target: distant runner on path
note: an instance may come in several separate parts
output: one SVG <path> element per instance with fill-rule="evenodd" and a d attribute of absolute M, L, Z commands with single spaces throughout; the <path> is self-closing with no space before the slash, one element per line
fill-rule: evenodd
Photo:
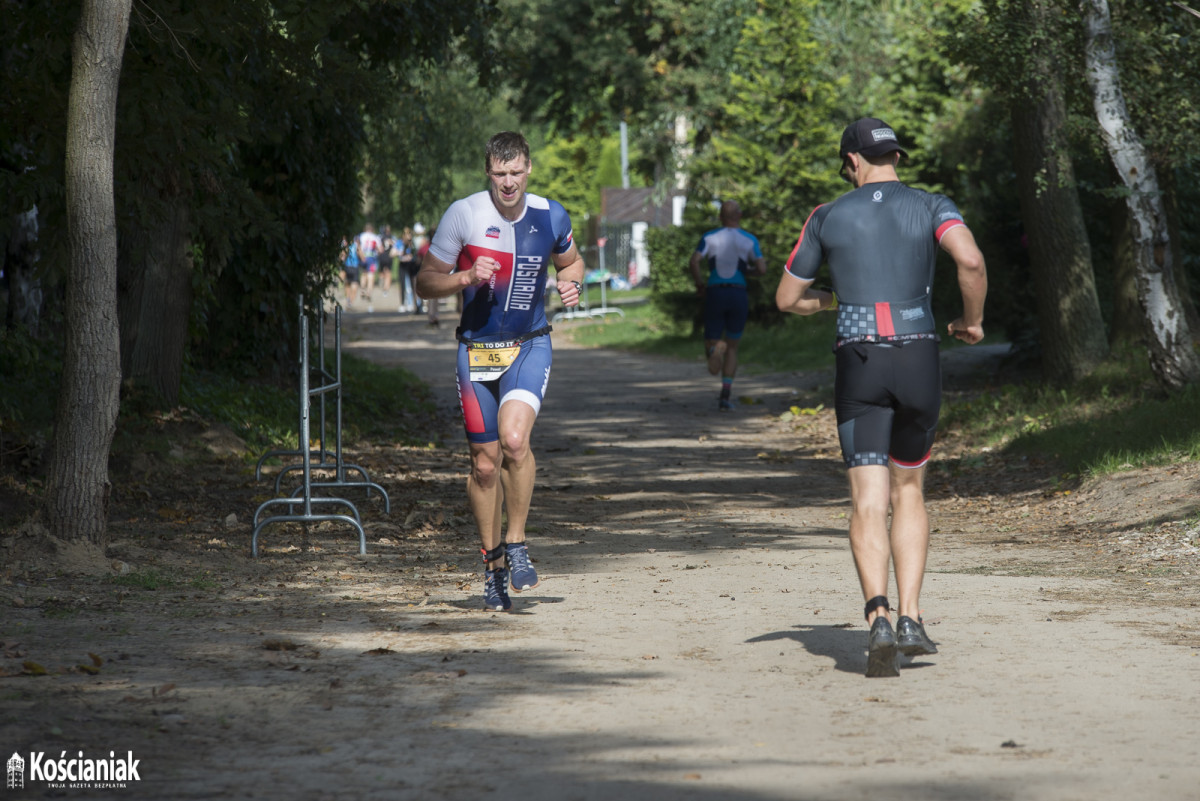
<path fill-rule="evenodd" d="M 737 201 L 727 200 L 721 204 L 719 216 L 722 227 L 706 232 L 688 262 L 698 292 L 704 300 L 704 332 L 705 350 L 709 372 L 714 375 L 721 373 L 722 385 L 718 400 L 718 409 L 723 412 L 732 410 L 731 390 L 738 363 L 738 349 L 748 316 L 748 292 L 746 275 L 752 271 L 760 276 L 766 273 L 766 265 L 757 237 L 740 227 L 742 212 Z M 701 264 L 708 266 L 707 276 L 701 274 Z"/>
<path fill-rule="evenodd" d="M 841 141 L 842 176 L 856 188 L 811 212 L 787 264 L 775 297 L 780 310 L 806 315 L 826 309 L 837 309 L 835 404 L 839 438 L 849 477 L 852 501 L 849 537 L 866 604 L 865 613 L 869 627 L 867 677 L 899 676 L 899 652 L 912 656 L 938 652 L 924 630 L 919 601 L 929 542 L 929 524 L 922 485 L 940 411 L 941 379 L 937 333 L 931 310 L 931 291 L 938 245 L 953 257 L 965 312 L 947 327 L 949 334 L 972 345 L 980 341 L 987 284 L 985 260 L 952 200 L 900 184 L 895 169 L 901 155 L 907 156 L 893 130 L 878 118 L 862 118 L 846 128 Z M 899 616 L 895 632 L 889 618 L 888 583 L 889 558 L 895 565 Z M 822 263 L 829 263 L 833 293 L 810 288 Z"/>
<path fill-rule="evenodd" d="M 467 483 L 468 498 L 480 534 L 485 569 L 484 608 L 502 612 L 511 609 L 508 583 L 516 593 L 537 587 L 540 581 L 528 555 L 525 530 L 535 479 L 535 460 L 530 447 L 530 435 L 548 385 L 553 353 L 542 299 L 550 265 L 555 267 L 557 288 L 566 307 L 578 305 L 585 265 L 573 241 L 571 222 L 561 203 L 525 192 L 531 167 L 528 143 L 520 133 L 504 132 L 494 135 L 485 146 L 485 166 L 490 188 L 453 203 L 441 220 L 417 276 L 417 292 L 422 298 L 434 300 L 463 292 L 463 307 L 458 336 L 457 381 L 472 466 Z M 501 536 L 502 512 L 508 517 L 506 537 Z"/>

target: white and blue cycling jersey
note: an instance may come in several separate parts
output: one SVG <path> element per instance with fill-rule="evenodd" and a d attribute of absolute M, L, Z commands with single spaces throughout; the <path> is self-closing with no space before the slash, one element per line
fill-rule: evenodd
<path fill-rule="evenodd" d="M 742 228 L 722 227 L 703 234 L 696 249 L 709 267 L 708 286 L 725 285 L 746 287 L 745 273 L 752 261 L 762 258 L 762 253 L 757 237 Z"/>
<path fill-rule="evenodd" d="M 437 259 L 467 271 L 478 257 L 489 256 L 501 265 L 489 283 L 470 286 L 464 290 L 460 333 L 463 338 L 476 341 L 497 341 L 518 337 L 545 327 L 547 323 L 543 306 L 544 291 L 553 256 L 568 252 L 573 244 L 570 216 L 559 202 L 526 193 L 524 213 L 517 221 L 509 221 L 498 212 L 489 192 L 482 191 L 454 202 L 443 216 L 429 250 Z"/>

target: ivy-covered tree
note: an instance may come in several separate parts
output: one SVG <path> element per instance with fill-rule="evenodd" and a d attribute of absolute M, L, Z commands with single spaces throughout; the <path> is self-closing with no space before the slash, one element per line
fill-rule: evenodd
<path fill-rule="evenodd" d="M 1067 92 L 1071 87 L 1071 70 L 1079 74 L 1070 54 L 1078 51 L 1078 31 L 1070 25 L 1062 0 L 985 0 L 971 35 L 964 40 L 961 53 L 972 61 L 978 76 L 1006 99 L 1012 124 L 1015 172 L 1022 219 L 1029 247 L 1044 376 L 1055 383 L 1070 383 L 1090 373 L 1109 353 L 1092 264 L 1091 251 L 1077 188 L 1067 133 Z"/>

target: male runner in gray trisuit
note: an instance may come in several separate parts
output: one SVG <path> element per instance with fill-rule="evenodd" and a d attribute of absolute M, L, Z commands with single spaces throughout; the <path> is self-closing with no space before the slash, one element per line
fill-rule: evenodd
<path fill-rule="evenodd" d="M 835 403 L 839 436 L 851 487 L 850 543 L 866 603 L 865 614 L 870 627 L 866 676 L 899 676 L 899 652 L 912 656 L 937 653 L 921 622 L 919 599 L 929 542 L 929 524 L 924 501 L 923 481 L 940 409 L 941 378 L 936 329 L 931 313 L 930 298 L 938 245 L 954 259 L 965 312 L 947 327 L 950 334 L 972 345 L 980 341 L 987 284 L 984 257 L 951 200 L 900 184 L 895 168 L 903 151 L 893 130 L 879 119 L 863 118 L 847 127 L 841 141 L 842 174 L 856 189 L 812 211 L 788 262 L 775 298 L 780 309 L 804 315 L 837 308 Z M 900 617 L 893 632 L 887 595 L 889 557 L 894 564 Z M 833 293 L 810 288 L 822 263 L 829 264 Z M 887 521 L 889 504 L 893 515 L 890 533 Z"/>

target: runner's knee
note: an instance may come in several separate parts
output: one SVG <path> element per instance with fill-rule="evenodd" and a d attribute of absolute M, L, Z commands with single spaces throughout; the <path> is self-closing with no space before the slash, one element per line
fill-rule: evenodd
<path fill-rule="evenodd" d="M 500 466 L 500 447 L 494 450 L 490 449 L 478 451 L 472 454 L 472 478 L 479 485 L 483 487 L 490 487 L 494 485 L 498 478 Z"/>
<path fill-rule="evenodd" d="M 519 430 L 501 431 L 501 447 L 505 461 L 521 463 L 530 453 L 529 440 L 529 431 Z"/>

